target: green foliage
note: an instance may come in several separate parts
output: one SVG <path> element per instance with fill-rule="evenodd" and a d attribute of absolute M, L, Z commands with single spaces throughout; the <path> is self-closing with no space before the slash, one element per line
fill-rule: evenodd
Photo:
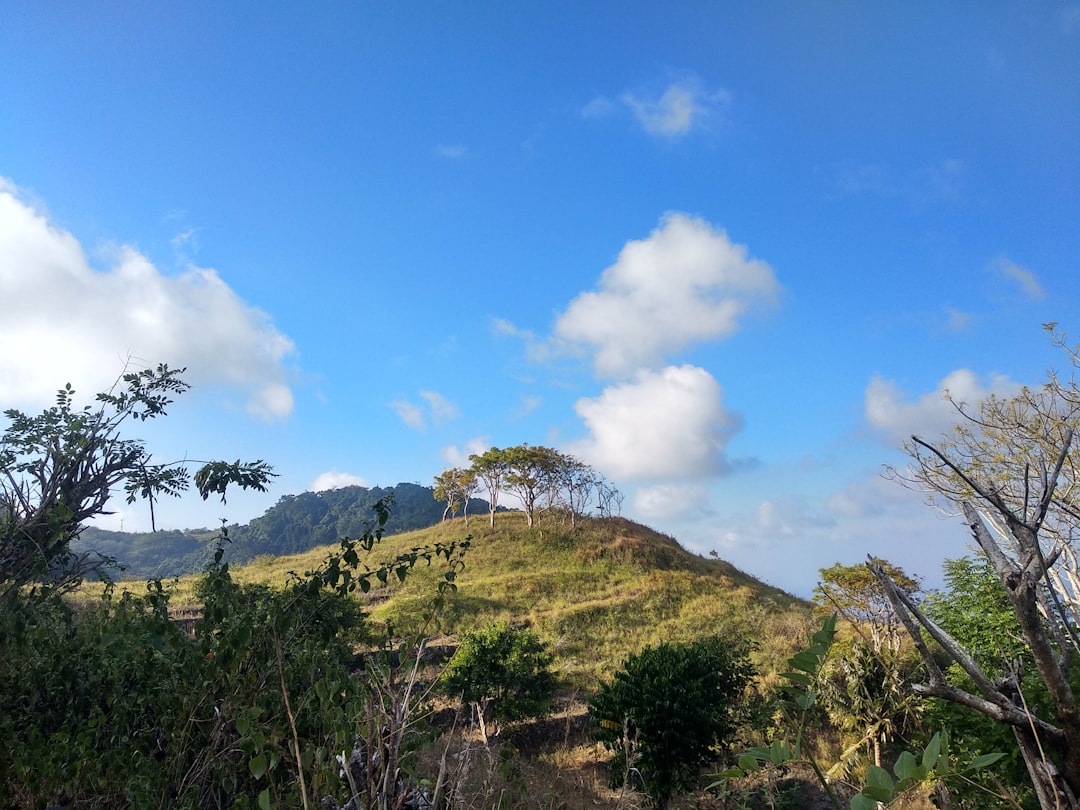
<path fill-rule="evenodd" d="M 836 727 L 847 733 L 851 741 L 829 772 L 829 776 L 846 776 L 865 761 L 863 751 L 871 752 L 870 762 L 881 766 L 882 758 L 889 755 L 890 744 L 897 739 L 910 739 L 919 729 L 921 704 L 910 687 L 919 661 L 912 655 L 886 647 L 876 652 L 862 640 L 844 641 L 841 654 L 832 656 L 825 666 L 818 684 L 820 704 Z"/>
<path fill-rule="evenodd" d="M 714 757 L 717 749 L 727 745 L 735 732 L 737 709 L 753 673 L 746 649 L 713 636 L 685 644 L 661 644 L 630 656 L 611 681 L 604 683 L 589 703 L 589 712 L 595 725 L 595 737 L 616 754 L 612 764 L 612 779 L 615 786 L 628 781 L 647 792 L 660 807 L 665 806 L 670 797 L 690 789 L 706 763 Z"/>
<path fill-rule="evenodd" d="M 924 612 L 967 649 L 983 670 L 989 674 L 1004 675 L 1003 667 L 1016 659 L 1031 662 L 1030 652 L 1023 639 L 1013 607 L 994 569 L 986 557 L 980 556 L 945 561 L 943 568 L 945 588 L 929 596 L 923 603 Z"/>
<path fill-rule="evenodd" d="M 128 420 L 142 421 L 164 415 L 172 397 L 187 390 L 178 370 L 162 366 L 124 374 L 114 390 L 96 395 L 99 406 L 76 409 L 73 389 L 68 385 L 58 392 L 56 405 L 33 417 L 13 409 L 4 412 L 9 422 L 0 440 L 0 599 L 14 595 L 25 584 L 46 582 L 60 591 L 76 585 L 88 572 L 111 562 L 92 554 L 75 555 L 71 548 L 87 520 L 103 512 L 115 488 L 123 488 L 130 504 L 140 497 L 149 501 L 152 521 L 154 500 L 164 495 L 178 496 L 190 483 L 188 468 L 178 463 L 156 464 L 141 440 L 122 437 L 121 431 Z M 196 484 L 204 498 L 213 493 L 223 495 L 230 484 L 262 490 L 274 474 L 265 462 L 237 463 L 211 462 L 195 473 Z"/>
<path fill-rule="evenodd" d="M 203 606 L 190 636 L 168 615 L 172 590 L 154 579 L 139 596 L 106 586 L 99 601 L 74 608 L 60 594 L 86 571 L 67 560 L 83 521 L 102 512 L 113 486 L 123 485 L 132 497 L 175 494 L 188 484 L 187 471 L 174 465 L 153 465 L 141 441 L 119 438 L 119 427 L 128 419 L 142 420 L 163 414 L 171 394 L 187 389 L 177 372 L 163 367 L 124 376 L 124 389 L 99 395 L 100 410 L 74 411 L 70 386 L 59 392 L 57 406 L 33 418 L 12 410 L 0 449 L 0 741 L 0 805 L 11 807 L 61 805 L 138 808 L 197 808 L 307 806 L 309 797 L 341 791 L 339 754 L 378 751 L 348 775 L 348 794 L 391 807 L 407 788 L 416 666 L 403 682 L 389 655 L 375 655 L 384 666 L 368 665 L 365 677 L 352 677 L 354 645 L 371 637 L 355 595 L 406 578 L 418 563 L 446 563 L 428 608 L 433 619 L 455 586 L 469 540 L 413 547 L 365 564 L 389 518 L 389 501 L 375 502 L 376 523 L 354 539 L 346 538 L 314 570 L 291 575 L 284 589 L 235 582 L 219 548 L 194 589 Z M 194 476 L 201 495 L 224 494 L 229 483 L 261 489 L 272 474 L 265 463 L 210 462 Z M 48 575 L 47 587 L 20 587 Z M 358 717 L 373 720 L 370 727 L 358 726 Z"/>
<path fill-rule="evenodd" d="M 168 616 L 169 589 L 153 581 L 144 597 L 125 594 L 117 601 L 108 588 L 99 604 L 75 612 L 54 595 L 19 597 L 0 618 L 0 804 L 17 806 L 33 796 L 94 803 L 96 807 L 173 807 L 298 806 L 312 795 L 333 795 L 343 790 L 336 755 L 351 750 L 358 732 L 378 736 L 380 750 L 392 742 L 395 768 L 407 767 L 409 746 L 403 712 L 387 712 L 398 725 L 381 722 L 373 729 L 357 728 L 357 721 L 397 697 L 384 687 L 397 676 L 385 673 L 390 657 L 371 655 L 366 677 L 353 677 L 354 644 L 371 636 L 356 601 L 348 595 L 406 576 L 419 561 L 447 562 L 431 606 L 435 609 L 452 590 L 467 542 L 412 549 L 374 566 L 363 565 L 361 555 L 379 542 L 381 528 L 345 542 L 317 568 L 294 577 L 284 590 L 236 582 L 219 552 L 195 587 L 204 607 L 190 637 Z M 364 784 L 372 791 L 376 774 Z M 383 788 L 396 790 L 393 778 Z"/>
<path fill-rule="evenodd" d="M 983 670 L 996 679 L 1003 680 L 1017 663 L 1028 669 L 1034 668 L 1030 653 L 1021 636 L 1020 628 L 1008 597 L 989 561 L 984 557 L 967 557 L 944 562 L 945 589 L 929 596 L 922 604 L 925 612 L 969 652 Z M 1014 800 L 1025 806 L 1037 807 L 1029 774 L 1011 728 L 965 706 L 934 698 L 929 703 L 926 715 L 928 722 L 949 729 L 953 748 L 960 756 L 973 757 L 984 751 L 1007 751 L 995 768 L 992 782 L 983 774 L 974 775 L 971 781 L 958 784 L 951 790 L 956 808 L 989 808 L 1015 806 L 988 793 L 988 789 L 1009 791 Z M 1044 682 L 1030 677 L 1023 681 L 1024 700 L 1039 716 L 1046 716 L 1052 709 Z M 967 690 L 973 689 L 972 681 L 954 664 L 945 672 L 951 683 Z"/>
<path fill-rule="evenodd" d="M 528 629 L 515 629 L 503 623 L 494 623 L 475 631 L 464 634 L 459 648 L 442 674 L 439 687 L 449 696 L 460 696 L 463 701 L 474 705 L 482 719 L 486 707 L 491 703 L 496 721 L 505 722 L 541 716 L 550 710 L 557 682 L 551 668 L 553 656 L 536 633 Z"/>
<path fill-rule="evenodd" d="M 476 474 L 469 470 L 465 470 L 457 467 L 453 467 L 434 477 L 433 496 L 436 501 L 445 502 L 447 507 L 443 510 L 442 520 L 446 520 L 449 515 L 451 517 L 463 508 L 466 526 L 468 524 L 468 509 L 471 498 L 479 486 Z"/>
<path fill-rule="evenodd" d="M 783 675 L 789 684 L 775 705 L 782 719 L 781 734 L 767 746 L 753 747 L 738 757 L 737 766 L 722 773 L 710 789 L 725 785 L 732 779 L 786 768 L 794 764 L 802 764 L 812 769 L 836 810 L 841 810 L 841 803 L 822 767 L 806 744 L 805 733 L 810 714 L 818 699 L 818 689 L 836 640 L 836 613 L 824 620 L 820 629 L 813 634 L 811 645 L 790 659 L 791 670 Z M 917 754 L 907 751 L 900 753 L 891 773 L 875 763 L 868 766 L 862 788 L 850 801 L 851 810 L 870 810 L 891 802 L 917 786 L 951 777 L 970 782 L 970 776 L 996 762 L 1005 755 L 998 753 L 979 755 L 958 771 L 950 762 L 947 732 L 933 735 L 926 747 Z"/>
<path fill-rule="evenodd" d="M 882 584 L 865 564 L 846 566 L 838 563 L 828 568 L 820 569 L 820 580 L 814 591 L 814 601 L 826 616 L 836 611 L 849 622 L 859 634 L 869 636 L 865 640 L 875 653 L 887 648 L 895 653 L 899 651 L 900 641 L 904 633 Z M 875 558 L 872 562 L 882 568 L 898 586 L 910 593 L 920 591 L 919 581 L 909 576 L 900 568 L 884 560 Z"/>

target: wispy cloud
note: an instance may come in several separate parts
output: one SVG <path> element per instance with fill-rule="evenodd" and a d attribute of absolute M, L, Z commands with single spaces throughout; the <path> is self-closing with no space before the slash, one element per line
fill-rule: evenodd
<path fill-rule="evenodd" d="M 992 263 L 992 267 L 995 272 L 1012 283 L 1028 298 L 1032 300 L 1045 300 L 1046 293 L 1037 277 L 1031 270 L 1019 265 L 1005 257 L 1001 257 Z"/>
<path fill-rule="evenodd" d="M 951 332 L 962 332 L 967 330 L 971 324 L 972 314 L 951 308 L 946 308 L 946 329 Z"/>
<path fill-rule="evenodd" d="M 101 272 L 90 267 L 82 247 L 73 235 L 53 224 L 39 208 L 27 202 L 13 183 L 0 180 L 0 298 L 6 311 L 0 322 L 0 401 L 21 407 L 51 401 L 54 390 L 67 381 L 86 393 L 101 390 L 117 378 L 125 358 L 189 368 L 185 379 L 195 385 L 230 385 L 246 392 L 248 413 L 269 420 L 285 417 L 294 409 L 286 360 L 297 353 L 292 341 L 275 328 L 269 316 L 241 299 L 213 269 L 190 265 L 179 275 L 165 275 L 133 247 L 112 247 L 105 259 L 112 267 Z"/>
<path fill-rule="evenodd" d="M 907 396 L 895 382 L 879 376 L 872 378 L 865 391 L 865 417 L 871 428 L 898 444 L 915 435 L 934 437 L 944 434 L 963 419 L 953 403 L 963 403 L 969 412 L 989 395 L 1008 396 L 1016 392 L 1020 386 L 1002 375 L 993 375 L 983 382 L 971 370 L 959 369 L 946 376 L 935 390 L 912 399 Z"/>
<path fill-rule="evenodd" d="M 513 421 L 521 419 L 538 409 L 544 400 L 541 396 L 521 396 L 519 400 L 519 407 L 513 411 L 509 418 Z"/>
<path fill-rule="evenodd" d="M 403 398 L 391 402 L 390 407 L 407 426 L 420 431 L 427 430 L 429 417 L 433 424 L 440 425 L 458 417 L 459 411 L 457 407 L 438 392 L 430 390 L 425 390 L 418 393 L 424 404 L 420 405 Z"/>
<path fill-rule="evenodd" d="M 440 144 L 435 147 L 433 151 L 436 156 L 450 160 L 460 160 L 464 158 L 468 155 L 468 147 L 458 144 Z"/>
<path fill-rule="evenodd" d="M 471 465 L 470 456 L 483 453 L 492 445 L 489 436 L 479 436 L 467 440 L 462 448 L 455 445 L 450 445 L 443 448 L 440 454 L 444 461 L 452 466 L 466 468 Z"/>
<path fill-rule="evenodd" d="M 967 168 L 964 162 L 954 158 L 947 158 L 935 163 L 908 170 L 897 170 L 875 163 L 841 163 L 829 166 L 818 167 L 817 173 L 838 197 L 898 197 L 917 207 L 931 203 L 960 203 L 964 200 L 967 175 Z"/>
<path fill-rule="evenodd" d="M 395 400 L 388 405 L 395 412 L 405 425 L 414 429 L 424 431 L 427 426 L 422 409 L 417 405 L 406 400 Z"/>
<path fill-rule="evenodd" d="M 681 482 L 672 484 L 663 484 L 638 488 L 633 494 L 633 511 L 648 520 L 664 520 L 676 518 L 681 520 L 701 518 L 716 514 L 710 504 L 707 488 L 703 484 Z"/>
<path fill-rule="evenodd" d="M 731 94 L 723 89 L 709 90 L 695 75 L 684 75 L 659 88 L 646 88 L 623 91 L 616 100 L 604 96 L 596 97 L 582 108 L 582 117 L 595 119 L 606 117 L 621 109 L 627 110 L 646 133 L 655 137 L 673 140 L 683 137 L 696 130 L 706 129 L 715 130 L 723 124 L 732 100 Z"/>
<path fill-rule="evenodd" d="M 434 421 L 438 424 L 457 418 L 459 415 L 459 410 L 456 405 L 449 401 L 441 394 L 434 391 L 427 390 L 420 392 L 420 396 L 424 399 L 428 406 Z"/>

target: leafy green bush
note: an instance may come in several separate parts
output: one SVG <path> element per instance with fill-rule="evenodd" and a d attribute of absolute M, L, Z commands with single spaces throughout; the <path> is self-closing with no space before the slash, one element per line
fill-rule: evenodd
<path fill-rule="evenodd" d="M 729 744 L 737 728 L 736 713 L 753 673 L 746 648 L 712 637 L 685 644 L 662 644 L 628 657 L 620 671 L 589 701 L 589 712 L 595 724 L 595 737 L 616 755 L 612 763 L 612 786 L 628 783 L 646 792 L 660 808 L 666 807 L 671 796 L 690 790 L 705 764 L 714 758 L 716 750 Z"/>
<path fill-rule="evenodd" d="M 460 696 L 463 701 L 475 707 L 482 734 L 486 738 L 486 717 L 489 705 L 497 722 L 511 721 L 543 715 L 550 710 L 556 686 L 556 679 L 550 668 L 554 657 L 536 633 L 528 629 L 514 629 L 500 622 L 463 635 L 459 648 L 444 672 L 440 683 L 442 691 L 452 696 Z"/>

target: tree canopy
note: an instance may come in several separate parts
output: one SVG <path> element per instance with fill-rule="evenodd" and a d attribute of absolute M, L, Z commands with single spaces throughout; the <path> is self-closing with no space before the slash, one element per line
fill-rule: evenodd
<path fill-rule="evenodd" d="M 585 514 L 594 496 L 600 516 L 610 516 L 621 502 L 621 495 L 601 474 L 574 456 L 543 446 L 532 446 L 526 443 L 506 448 L 493 447 L 483 453 L 470 455 L 471 466 L 467 472 L 452 468 L 435 477 L 436 489 L 444 494 L 436 497 L 443 501 L 453 494 L 453 487 L 447 488 L 447 482 L 463 474 L 470 474 L 487 488 L 491 525 L 493 526 L 499 495 L 507 491 L 519 500 L 530 527 L 535 525 L 543 511 L 557 507 L 567 511 L 573 525 L 577 518 Z"/>
<path fill-rule="evenodd" d="M 142 440 L 124 437 L 121 430 L 128 424 L 163 416 L 175 397 L 190 387 L 182 379 L 183 370 L 162 366 L 123 374 L 113 388 L 96 396 L 97 406 L 76 407 L 75 392 L 69 384 L 57 392 L 56 405 L 32 416 L 11 408 L 4 413 L 9 422 L 0 440 L 0 600 L 30 582 L 50 580 L 53 587 L 63 588 L 76 583 L 92 569 L 101 569 L 108 561 L 93 553 L 73 554 L 71 547 L 90 518 L 106 513 L 108 503 L 118 488 L 126 494 L 128 504 L 142 498 L 149 503 L 153 523 L 153 503 L 163 495 L 178 496 L 193 483 L 204 500 L 215 494 L 224 500 L 229 485 L 265 490 L 274 473 L 265 461 L 207 462 L 191 476 L 185 462 L 156 462 Z"/>

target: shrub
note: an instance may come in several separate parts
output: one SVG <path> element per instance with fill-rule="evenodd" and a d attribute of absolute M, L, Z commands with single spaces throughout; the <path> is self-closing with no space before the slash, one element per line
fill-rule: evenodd
<path fill-rule="evenodd" d="M 595 737 L 615 754 L 612 764 L 612 786 L 628 783 L 645 791 L 659 807 L 665 808 L 671 796 L 688 790 L 716 750 L 730 743 L 736 728 L 735 712 L 753 673 L 746 648 L 712 637 L 685 644 L 662 644 L 628 657 L 620 671 L 589 701 L 589 712 L 596 726 Z"/>
<path fill-rule="evenodd" d="M 442 676 L 441 687 L 447 694 L 460 697 L 475 708 L 482 735 L 487 738 L 486 717 L 490 708 L 496 722 L 512 721 L 543 715 L 551 708 L 557 680 L 550 669 L 554 657 L 534 631 L 527 629 L 514 629 L 503 623 L 494 623 L 484 628 L 464 635 L 459 648 Z"/>

